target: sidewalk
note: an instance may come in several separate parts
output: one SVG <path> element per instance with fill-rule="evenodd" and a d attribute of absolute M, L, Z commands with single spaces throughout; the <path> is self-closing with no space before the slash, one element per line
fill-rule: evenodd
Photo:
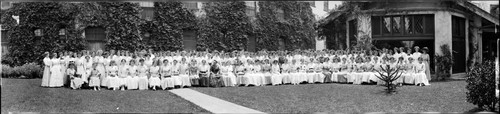
<path fill-rule="evenodd" d="M 213 113 L 253 113 L 251 114 L 260 113 L 265 113 L 259 111 L 244 107 L 230 102 L 213 97 L 188 88 L 186 89 L 177 89 L 171 90 L 169 91 L 195 104 Z"/>

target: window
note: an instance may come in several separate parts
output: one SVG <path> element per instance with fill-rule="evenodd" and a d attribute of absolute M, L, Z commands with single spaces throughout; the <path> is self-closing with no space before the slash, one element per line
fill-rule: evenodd
<path fill-rule="evenodd" d="M 139 14 L 141 14 L 141 18 L 146 19 L 144 20 L 151 21 L 153 19 L 154 13 L 154 7 L 143 7 L 143 11 Z"/>
<path fill-rule="evenodd" d="M 276 12 L 277 14 L 276 15 L 278 20 L 283 21 L 284 21 L 284 11 L 281 9 L 277 9 Z"/>
<path fill-rule="evenodd" d="M 42 35 L 42 30 L 40 29 L 36 29 L 34 32 L 35 36 L 42 36 L 43 34 Z"/>
<path fill-rule="evenodd" d="M 348 24 L 349 28 L 349 34 L 348 39 L 349 37 L 349 41 L 352 45 L 352 43 L 356 43 L 357 41 L 357 34 L 358 30 L 357 25 L 357 20 L 355 19 L 348 22 L 349 26 Z"/>
<path fill-rule="evenodd" d="M 372 36 L 375 37 L 398 36 L 433 36 L 434 32 L 434 16 L 432 15 L 405 15 L 401 16 L 373 16 L 372 19 Z"/>
<path fill-rule="evenodd" d="M 59 31 L 59 35 L 66 35 L 66 30 L 64 29 L 60 29 Z"/>
<path fill-rule="evenodd" d="M 9 34 L 8 36 L 8 31 L 6 30 L 1 30 L 1 38 L 2 42 L 1 40 L 2 46 L 4 43 L 8 43 L 10 39 Z"/>

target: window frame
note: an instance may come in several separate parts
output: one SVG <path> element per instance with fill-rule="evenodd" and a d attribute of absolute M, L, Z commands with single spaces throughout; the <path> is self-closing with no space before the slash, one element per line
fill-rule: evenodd
<path fill-rule="evenodd" d="M 432 14 L 413 14 L 411 15 L 398 15 L 378 16 L 371 16 L 372 20 L 378 20 L 379 22 L 377 23 L 371 22 L 372 36 L 373 38 L 377 38 L 398 37 L 433 37 L 435 33 L 434 32 L 426 31 L 426 29 L 435 29 L 435 26 L 430 27 L 426 25 L 434 25 L 434 20 L 430 21 L 428 20 L 434 18 L 427 18 L 430 17 L 434 17 L 434 15 Z M 411 21 L 409 24 L 410 28 L 409 29 L 413 31 L 415 31 L 415 30 L 417 23 L 414 21 L 416 16 L 420 16 L 422 19 L 422 23 L 421 23 L 423 28 L 422 33 L 418 33 L 409 31 L 406 27 L 406 18 Z M 394 33 L 394 17 L 399 17 L 400 23 L 399 29 L 399 33 Z M 390 21 L 391 20 L 389 24 L 390 28 L 389 33 L 388 33 L 384 31 L 385 27 L 385 18 L 390 18 Z M 433 24 L 428 24 L 428 23 L 432 23 Z M 377 31 L 378 32 L 373 32 L 373 31 Z M 378 18 L 376 19 L 373 18 Z"/>

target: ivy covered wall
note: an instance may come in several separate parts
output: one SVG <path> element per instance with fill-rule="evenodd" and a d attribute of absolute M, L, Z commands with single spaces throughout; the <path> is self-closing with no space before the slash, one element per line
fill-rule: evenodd
<path fill-rule="evenodd" d="M 197 46 L 197 50 L 207 50 L 205 49 L 214 50 L 225 51 L 240 50 L 245 49 L 249 37 L 252 33 L 252 27 L 249 19 L 245 12 L 246 7 L 244 2 L 237 1 L 239 2 L 212 2 L 206 3 L 203 10 L 207 13 L 198 19 Z"/>
<path fill-rule="evenodd" d="M 291 50 L 296 49 L 309 49 L 314 48 L 315 37 L 317 36 L 314 27 L 315 21 L 316 21 L 312 12 L 309 2 L 281 1 L 263 1 L 259 3 L 260 11 L 257 15 L 257 19 L 254 25 L 255 25 L 254 30 L 257 37 L 257 46 L 258 50 L 266 49 L 267 50 L 278 50 L 279 44 L 279 39 L 282 38 L 285 42 L 285 49 Z M 282 17 L 278 16 L 282 15 Z"/>

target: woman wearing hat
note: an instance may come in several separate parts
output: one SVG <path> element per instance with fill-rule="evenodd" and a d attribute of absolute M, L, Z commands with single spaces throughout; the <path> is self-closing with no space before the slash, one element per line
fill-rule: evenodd
<path fill-rule="evenodd" d="M 422 56 L 422 52 L 421 54 L 420 52 L 419 48 L 420 50 L 419 46 L 415 46 L 414 49 L 415 47 L 415 51 L 412 56 L 413 56 L 413 59 L 416 60 L 420 57 Z"/>
<path fill-rule="evenodd" d="M 429 49 L 426 47 L 424 47 L 422 51 L 423 52 L 421 56 L 425 65 L 426 69 L 425 67 L 425 72 L 426 76 L 429 81 L 431 80 L 430 68 L 430 64 L 429 60 L 430 62 L 430 57 L 428 53 Z"/>
<path fill-rule="evenodd" d="M 423 86 L 430 85 L 430 84 L 425 73 L 426 72 L 425 69 L 426 69 L 425 67 L 425 63 L 423 62 L 423 58 L 421 57 L 418 58 L 418 63 L 416 64 L 415 65 L 416 72 L 415 77 L 415 82 L 417 86 Z"/>

